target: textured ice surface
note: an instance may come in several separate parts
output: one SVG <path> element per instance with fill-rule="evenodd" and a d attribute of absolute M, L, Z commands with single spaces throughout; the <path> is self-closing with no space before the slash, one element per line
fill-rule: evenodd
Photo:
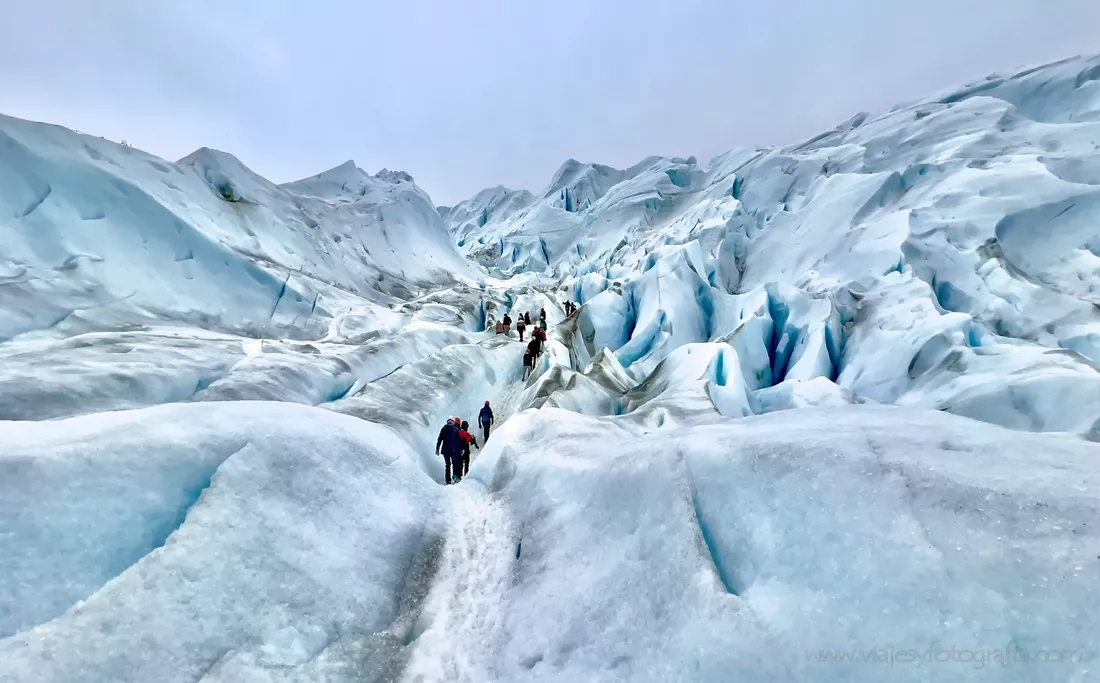
<path fill-rule="evenodd" d="M 91 680 L 194 681 L 209 676 L 218 681 L 220 668 L 280 669 L 302 665 L 336 647 L 347 647 L 385 628 L 396 618 L 407 573 L 432 539 L 434 486 L 416 465 L 414 453 L 386 428 L 333 413 L 289 404 L 263 402 L 172 406 L 70 419 L 59 423 L 0 423 L 3 441 L 0 552 L 5 559 L 0 574 L 0 630 L 0 680 L 69 681 Z"/>
<path fill-rule="evenodd" d="M 1077 680 L 1095 664 L 991 665 L 983 672 L 963 663 L 888 666 L 882 663 L 816 663 L 806 653 L 839 649 L 877 650 L 1003 649 L 1013 643 L 1026 650 L 1095 647 L 1098 617 L 1078 607 L 1100 598 L 1100 540 L 1092 522 L 1100 509 L 1096 446 L 1068 438 L 1025 435 L 933 412 L 859 406 L 824 410 L 809 408 L 734 422 L 714 416 L 687 429 L 672 426 L 634 433 L 610 418 L 597 420 L 554 409 L 525 413 L 504 428 L 470 474 L 506 500 L 514 513 L 516 556 L 509 570 L 516 579 L 499 592 L 496 628 L 479 633 L 479 641 L 498 644 L 494 668 L 469 672 L 456 680 L 771 680 L 976 680 Z M 533 445 L 523 452 L 509 444 L 520 439 Z"/>
<path fill-rule="evenodd" d="M 1100 540 L 1097 536 L 1100 397 L 1100 232 L 1100 59 L 1077 58 L 952 89 L 879 116 L 861 114 L 808 141 L 780 149 L 738 149 L 710 161 L 652 157 L 624 170 L 569 160 L 541 193 L 492 188 L 452 207 L 436 207 L 404 172 L 365 173 L 353 163 L 277 187 L 225 153 L 203 149 L 175 163 L 60 128 L 0 117 L 0 683 L 93 681 L 240 682 L 391 681 L 1091 681 L 1097 672 Z M 465 482 L 446 488 L 434 440 L 448 416 L 474 420 L 489 399 L 498 421 Z M 498 319 L 546 310 L 550 325 L 543 355 L 523 382 L 519 336 L 491 333 Z M 567 318 L 565 298 L 583 305 Z"/>
<path fill-rule="evenodd" d="M 569 294 L 585 304 L 578 323 L 582 342 L 573 343 L 579 366 L 606 345 L 640 382 L 671 349 L 686 343 L 724 340 L 737 347 L 750 388 L 763 389 L 787 379 L 828 378 L 847 391 L 872 400 L 941 409 L 1020 429 L 1091 434 L 1100 415 L 1100 317 L 1095 290 L 1100 286 L 1100 236 L 1096 229 L 1100 206 L 1100 87 L 1098 58 L 1077 58 L 1011 75 L 995 76 L 877 116 L 862 114 L 806 142 L 778 149 L 732 151 L 702 166 L 693 159 L 651 158 L 624 172 L 570 161 L 544 193 L 519 211 L 483 214 L 484 222 L 449 222 L 471 257 L 504 273 L 549 267 L 562 277 Z M 561 196 L 586 197 L 565 208 Z M 480 206 L 498 195 L 491 194 L 470 201 Z M 761 361 L 761 345 L 768 350 L 768 368 Z"/>

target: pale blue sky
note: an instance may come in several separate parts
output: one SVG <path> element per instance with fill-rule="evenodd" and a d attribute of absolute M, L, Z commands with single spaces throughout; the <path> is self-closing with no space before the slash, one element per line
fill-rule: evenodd
<path fill-rule="evenodd" d="M 351 158 L 372 174 L 383 167 L 409 171 L 439 204 L 450 204 L 496 184 L 539 190 L 567 157 L 624 167 L 652 154 L 709 157 L 736 146 L 787 144 L 815 134 L 862 110 L 877 111 L 985 73 L 1100 50 L 1100 0 L 925 0 L 898 3 L 885 0 L 559 0 L 547 3 L 519 0 L 392 0 L 388 2 L 253 0 L 0 0 L 0 113 L 59 124 L 118 140 L 174 160 L 204 145 L 231 152 L 257 172 L 279 183 L 314 174 Z"/>

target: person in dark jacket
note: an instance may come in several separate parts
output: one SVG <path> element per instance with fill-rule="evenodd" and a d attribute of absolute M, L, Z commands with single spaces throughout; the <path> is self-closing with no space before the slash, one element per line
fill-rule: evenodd
<path fill-rule="evenodd" d="M 504 333 L 510 337 L 510 332 L 512 321 L 513 323 L 512 319 L 509 314 L 505 314 L 502 321 L 504 325 Z"/>
<path fill-rule="evenodd" d="M 526 325 L 525 320 L 521 317 L 519 317 L 516 322 L 516 326 L 519 336 L 519 340 L 522 342 L 524 339 L 524 334 Z"/>
<path fill-rule="evenodd" d="M 469 431 L 469 423 L 463 420 L 460 427 L 460 435 L 463 439 L 463 450 L 461 458 L 461 476 L 464 477 L 468 474 L 471 455 L 470 447 L 479 448 L 476 438 Z"/>
<path fill-rule="evenodd" d="M 531 320 L 530 313 L 528 312 L 523 313 L 524 320 L 527 326 L 531 326 Z"/>
<path fill-rule="evenodd" d="M 532 372 L 534 364 L 534 356 L 531 346 L 537 342 L 537 339 L 533 338 L 524 352 L 523 361 L 523 374 L 522 378 L 525 382 Z"/>
<path fill-rule="evenodd" d="M 442 454 L 445 460 L 446 484 L 457 483 L 461 478 L 461 458 L 464 445 L 459 426 L 454 418 L 450 418 L 441 430 L 437 439 L 436 454 Z"/>
<path fill-rule="evenodd" d="M 494 415 L 490 405 L 490 401 L 485 401 L 484 407 L 479 411 L 478 422 L 483 431 L 483 443 L 485 443 L 489 437 L 491 425 L 494 423 Z"/>

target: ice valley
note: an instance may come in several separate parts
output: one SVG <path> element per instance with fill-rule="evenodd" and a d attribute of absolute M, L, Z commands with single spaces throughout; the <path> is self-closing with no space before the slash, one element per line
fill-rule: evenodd
<path fill-rule="evenodd" d="M 861 114 L 812 139 L 780 149 L 737 149 L 711 161 L 651 157 L 626 170 L 568 160 L 541 193 L 493 187 L 453 207 L 440 207 L 404 172 L 365 173 L 351 162 L 298 182 L 274 185 L 225 152 L 203 149 L 175 162 L 51 125 L 0 117 L 0 682 L 199 681 L 1091 681 L 1100 669 L 1100 163 L 1100 57 L 1081 57 L 956 87 L 882 114 Z M 462 484 L 445 488 L 434 436 L 451 414 L 472 420 L 485 399 L 493 402 L 498 422 Z M 521 342 L 491 333 L 502 316 L 547 309 L 550 339 L 532 378 L 522 382 Z"/>

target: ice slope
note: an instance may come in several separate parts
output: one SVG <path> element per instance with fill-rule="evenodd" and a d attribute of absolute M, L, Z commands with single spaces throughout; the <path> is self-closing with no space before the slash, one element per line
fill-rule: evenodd
<path fill-rule="evenodd" d="M 735 150 L 702 166 L 693 159 L 652 158 L 621 174 L 569 162 L 539 200 L 519 212 L 493 217 L 464 234 L 468 254 L 499 273 L 545 269 L 558 275 L 568 296 L 585 304 L 578 323 L 585 344 L 573 344 L 578 366 L 606 345 L 639 382 L 675 347 L 734 336 L 750 388 L 761 391 L 789 379 L 803 381 L 824 377 L 836 383 L 840 395 L 951 411 L 1019 429 L 1071 432 L 1096 437 L 1100 418 L 1100 320 L 1095 291 L 1100 284 L 1100 193 L 1100 57 L 1079 57 L 1009 75 L 994 76 L 876 116 L 861 114 L 808 141 L 778 149 Z M 563 208 L 561 187 L 584 189 L 585 201 Z M 744 320 L 744 296 L 757 303 L 757 313 Z M 790 363 L 808 353 L 800 368 Z"/>
<path fill-rule="evenodd" d="M 330 412 L 287 404 L 235 403 L 172 406 L 70 419 L 62 423 L 0 423 L 5 449 L 0 459 L 0 523 L 3 564 L 0 570 L 0 681 L 141 681 L 250 680 L 240 676 L 311 666 L 343 649 L 356 649 L 392 624 L 399 612 L 403 591 L 439 531 L 432 528 L 435 487 L 416 465 L 413 453 L 386 428 Z M 346 658 L 340 666 L 366 668 L 370 662 Z"/>
<path fill-rule="evenodd" d="M 440 207 L 441 215 L 450 232 L 458 238 L 458 246 L 464 246 L 467 236 L 484 226 L 491 220 L 498 221 L 506 219 L 532 203 L 535 198 L 530 192 L 523 190 L 517 191 L 499 186 L 484 190 L 468 200 L 461 202 L 453 207 Z"/>
<path fill-rule="evenodd" d="M 798 410 L 797 420 L 780 413 L 745 420 L 697 419 L 691 428 L 640 429 L 621 418 L 594 419 L 555 409 L 528 411 L 504 428 L 470 473 L 511 508 L 514 550 L 505 571 L 514 579 L 494 588 L 496 611 L 483 618 L 477 646 L 493 648 L 492 666 L 434 680 L 576 681 L 676 681 L 1087 680 L 1095 668 L 1097 615 L 1079 608 L 1100 598 L 1100 540 L 1092 522 L 1100 509 L 1097 446 L 1068 438 L 1020 434 L 944 414 L 884 407 Z M 975 654 L 1014 646 L 1035 656 L 1040 649 L 1084 650 L 1062 662 L 998 665 Z M 883 652 L 928 651 L 945 651 L 942 662 L 875 660 Z M 814 661 L 837 650 L 855 651 L 856 662 Z M 479 608 L 481 597 L 472 591 L 460 608 Z M 950 660 L 952 648 L 972 658 Z M 496 553 L 486 536 L 482 554 Z M 510 445 L 519 440 L 532 445 L 524 451 Z"/>
<path fill-rule="evenodd" d="M 319 404 L 340 397 L 352 387 L 466 338 L 463 330 L 481 331 L 470 315 L 456 328 L 453 315 L 442 320 L 447 328 L 433 327 L 420 306 L 393 310 L 446 287 L 473 287 L 481 275 L 459 255 L 431 201 L 406 173 L 384 171 L 371 177 L 350 164 L 282 188 L 258 176 L 229 154 L 203 148 L 174 164 L 122 145 L 57 127 L 0 116 L 0 419 L 40 419 L 190 400 L 261 398 Z M 360 180 L 348 193 L 334 184 L 344 175 Z"/>
<path fill-rule="evenodd" d="M 223 331 L 267 332 L 299 336 L 323 334 L 328 322 L 353 297 L 389 303 L 394 295 L 473 274 L 451 243 L 430 200 L 403 174 L 383 174 L 374 179 L 371 192 L 354 200 L 327 201 L 276 186 L 252 173 L 232 156 L 203 148 L 174 165 L 133 149 L 57 127 L 4 117 L 0 121 L 0 223 L 2 296 L 0 340 L 54 327 L 66 332 L 139 324 L 166 318 Z"/>

